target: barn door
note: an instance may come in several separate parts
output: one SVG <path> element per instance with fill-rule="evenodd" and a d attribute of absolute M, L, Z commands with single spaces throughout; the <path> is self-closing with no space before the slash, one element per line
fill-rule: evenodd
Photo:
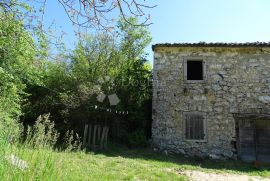
<path fill-rule="evenodd" d="M 270 163 L 270 120 L 239 120 L 239 143 L 238 154 L 240 158 L 241 159 L 245 161 L 253 161 L 258 160 L 258 161 Z"/>
<path fill-rule="evenodd" d="M 239 120 L 239 145 L 238 154 L 241 160 L 248 161 L 252 161 L 256 160 L 255 140 L 255 125 L 253 120 Z"/>
<path fill-rule="evenodd" d="M 266 162 L 270 163 L 270 120 L 256 120 L 255 124 L 256 128 L 256 146 L 257 160 L 262 162 Z"/>

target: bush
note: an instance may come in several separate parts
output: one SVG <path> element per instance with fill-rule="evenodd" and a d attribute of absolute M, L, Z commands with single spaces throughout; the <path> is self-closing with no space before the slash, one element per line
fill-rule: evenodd
<path fill-rule="evenodd" d="M 139 147 L 146 146 L 147 144 L 147 139 L 145 134 L 143 130 L 138 130 L 130 134 L 128 134 L 128 138 L 127 141 L 129 146 L 132 147 Z"/>
<path fill-rule="evenodd" d="M 27 146 L 31 148 L 42 148 L 51 149 L 55 148 L 57 143 L 62 140 L 59 140 L 60 133 L 55 129 L 55 125 L 53 121 L 50 121 L 49 116 L 51 115 L 47 114 L 39 116 L 37 120 L 33 126 L 29 126 L 26 134 L 26 138 L 24 142 L 25 146 Z M 81 144 L 79 136 L 72 130 L 68 130 L 65 135 L 63 141 L 63 145 L 59 145 L 63 150 L 70 151 L 79 150 L 81 146 Z"/>
<path fill-rule="evenodd" d="M 72 130 L 70 131 L 68 130 L 65 135 L 64 140 L 65 144 L 63 145 L 65 150 L 68 151 L 78 151 L 81 147 L 82 146 L 79 135 Z"/>
<path fill-rule="evenodd" d="M 54 147 L 56 143 L 58 138 L 59 138 L 59 134 L 55 128 L 54 122 L 51 122 L 49 119 L 49 114 L 44 114 L 46 115 L 39 116 L 36 122 L 33 127 L 28 127 L 25 143 L 28 146 L 35 148 L 52 148 Z"/>

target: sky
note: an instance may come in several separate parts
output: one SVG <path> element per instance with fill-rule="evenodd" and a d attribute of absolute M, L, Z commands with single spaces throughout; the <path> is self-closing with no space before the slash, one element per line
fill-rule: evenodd
<path fill-rule="evenodd" d="M 266 42 L 270 41 L 270 0 L 158 0 L 147 0 L 145 1 L 151 5 L 158 5 L 154 8 L 145 11 L 151 15 L 151 20 L 153 24 L 148 27 L 153 39 L 150 45 L 146 49 L 147 53 L 149 53 L 148 59 L 152 62 L 153 57 L 151 45 L 157 43 L 179 43 L 188 42 L 188 43 L 204 41 L 205 42 L 245 42 L 262 41 Z M 60 4 L 55 0 L 49 0 L 46 8 L 45 21 L 47 25 L 54 21 L 57 29 L 65 31 L 67 34 L 64 40 L 68 47 L 74 47 L 74 43 L 76 39 L 74 35 L 73 28 L 68 18 Z"/>

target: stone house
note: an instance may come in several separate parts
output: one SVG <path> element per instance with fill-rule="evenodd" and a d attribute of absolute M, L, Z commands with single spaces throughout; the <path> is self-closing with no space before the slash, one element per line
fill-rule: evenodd
<path fill-rule="evenodd" d="M 156 44 L 152 46 L 154 53 L 153 80 L 153 105 L 152 116 L 153 120 L 152 129 L 152 133 L 153 145 L 163 151 L 217 159 L 240 159 L 248 161 L 258 160 L 270 162 L 270 44 L 257 42 L 253 43 L 205 43 L 160 44 Z"/>

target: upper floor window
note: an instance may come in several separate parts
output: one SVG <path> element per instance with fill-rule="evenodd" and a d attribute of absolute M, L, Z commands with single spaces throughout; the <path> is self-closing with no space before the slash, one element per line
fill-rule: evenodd
<path fill-rule="evenodd" d="M 189 59 L 185 61 L 185 79 L 186 81 L 191 82 L 196 81 L 194 82 L 201 81 L 205 80 L 205 68 L 203 60 L 197 59 Z"/>

